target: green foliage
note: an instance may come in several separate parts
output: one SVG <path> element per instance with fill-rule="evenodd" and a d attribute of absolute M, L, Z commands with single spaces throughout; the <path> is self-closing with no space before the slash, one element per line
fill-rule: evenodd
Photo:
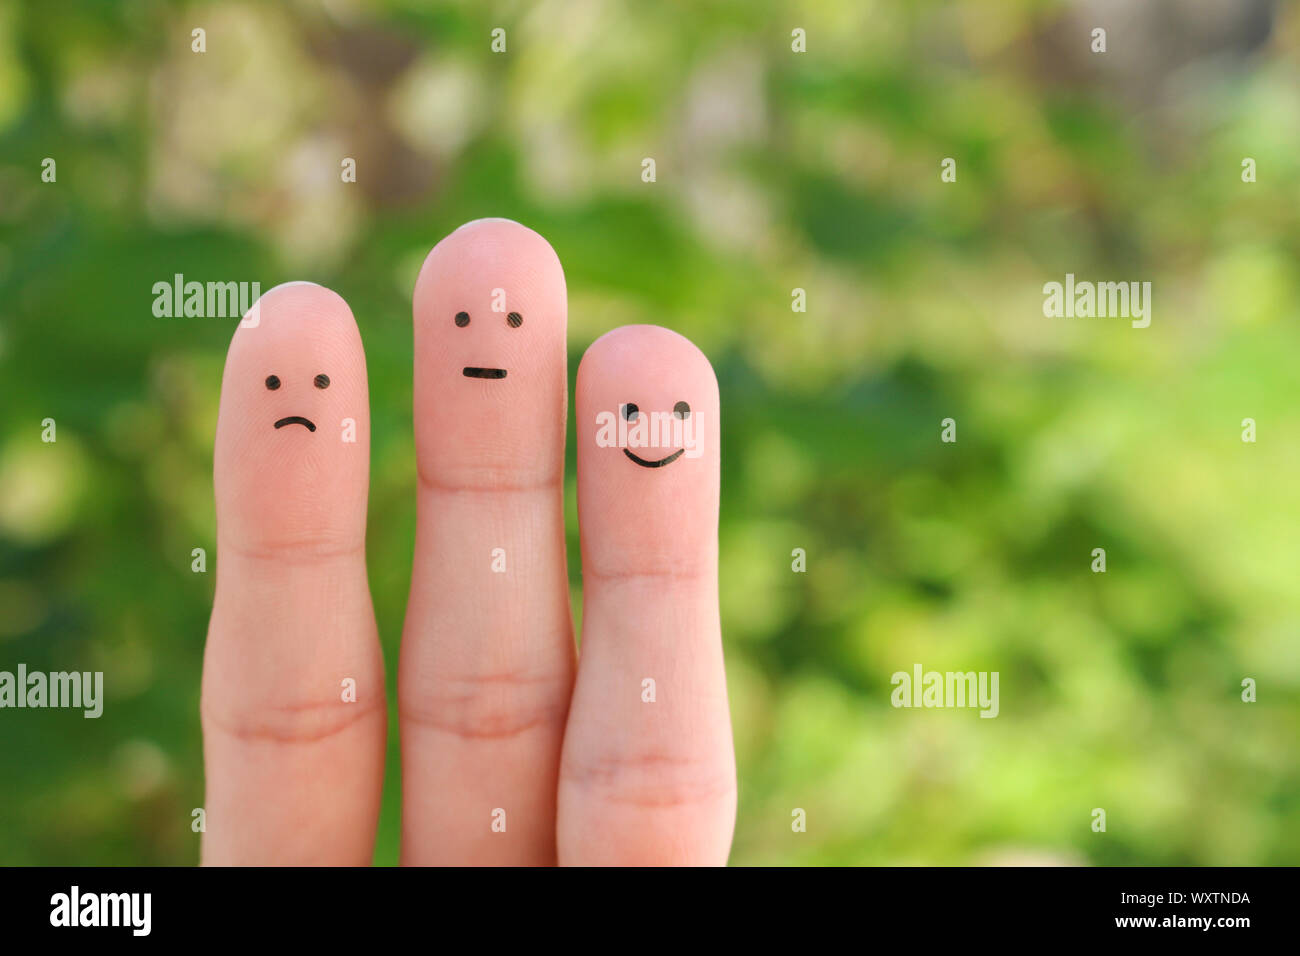
<path fill-rule="evenodd" d="M 688 334 L 710 355 L 721 381 L 725 425 L 720 587 L 741 796 L 733 863 L 958 863 L 1039 860 L 1109 864 L 1283 864 L 1300 860 L 1300 603 L 1296 481 L 1300 136 L 1296 8 L 1280 11 L 1266 45 L 1183 49 L 1161 28 L 1092 56 L 1087 35 L 1046 4 L 645 4 L 484 8 L 388 2 L 343 15 L 268 4 L 0 4 L 0 667 L 109 671 L 106 713 L 0 711 L 0 863 L 193 863 L 198 853 L 189 813 L 204 802 L 197 694 L 213 577 L 190 572 L 191 548 L 215 553 L 210 450 L 230 321 L 153 317 L 151 285 L 170 278 L 321 281 L 349 300 L 366 342 L 373 422 L 368 564 L 394 707 L 396 662 L 414 539 L 410 292 L 422 255 L 463 220 L 508 215 L 547 235 L 564 262 L 570 293 L 570 375 L 590 341 L 617 323 L 652 321 Z M 919 662 L 933 670 L 998 670 L 1002 714 L 891 708 L 890 675 Z M 1153 282 L 1153 321 L 1043 318 L 1042 284 L 1078 278 Z M 376 860 L 396 862 L 400 822 L 398 753 L 393 742 Z M 1146 66 L 1112 67 L 1124 46 L 1154 51 Z M 575 522 L 568 544 L 575 599 L 581 592 Z M 341 157 L 357 158 L 357 184 L 339 182 Z M 490 53 L 489 31 L 507 28 L 508 53 Z M 39 443 L 43 418 L 58 420 L 57 445 Z M 1240 702 L 1241 678 L 1259 681 L 1258 703 Z M 792 27 L 808 30 L 808 53 L 791 53 Z M 1259 182 L 1241 182 L 1242 157 L 1258 160 Z M 58 183 L 40 182 L 42 158 L 57 159 Z M 942 158 L 957 158 L 958 182 L 940 182 Z M 193 27 L 206 28 L 208 53 L 189 51 Z M 1107 573 L 1090 572 L 1092 548 L 1107 549 Z M 957 443 L 938 440 L 945 417 L 958 421 Z M 1107 809 L 1107 833 L 1091 832 L 1092 808 Z M 807 833 L 790 832 L 794 807 L 808 811 Z M 791 289 L 807 290 L 807 313 L 791 312 Z M 640 181 L 645 156 L 657 159 L 658 182 Z M 807 549 L 807 573 L 791 573 L 794 547 Z M 1240 441 L 1245 417 L 1258 422 L 1258 442 Z"/>

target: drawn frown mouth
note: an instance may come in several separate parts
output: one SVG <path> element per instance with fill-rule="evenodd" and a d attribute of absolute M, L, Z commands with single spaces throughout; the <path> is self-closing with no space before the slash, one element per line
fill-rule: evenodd
<path fill-rule="evenodd" d="M 314 432 L 316 428 L 315 424 L 305 417 L 299 416 L 289 416 L 281 419 L 275 422 L 274 427 L 278 429 L 286 425 L 293 424 L 300 424 L 306 427 L 309 431 Z"/>
<path fill-rule="evenodd" d="M 625 447 L 623 450 L 626 456 L 638 465 L 649 468 L 655 468 L 667 465 L 678 459 L 683 453 L 685 449 L 679 449 L 673 453 L 666 457 L 658 460 L 649 460 L 643 459 L 633 453 Z"/>
<path fill-rule="evenodd" d="M 488 379 L 504 379 L 507 375 L 506 369 L 496 368 L 464 367 L 463 374 L 466 377 Z"/>

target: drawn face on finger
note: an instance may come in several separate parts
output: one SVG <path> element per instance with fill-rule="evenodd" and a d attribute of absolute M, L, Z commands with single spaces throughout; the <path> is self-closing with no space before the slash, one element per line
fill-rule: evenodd
<path fill-rule="evenodd" d="M 509 474 L 511 482 L 556 480 L 563 470 L 564 414 L 567 395 L 566 329 L 567 307 L 563 272 L 555 252 L 539 234 L 510 220 L 492 219 L 467 223 L 438 243 L 426 258 L 416 283 L 414 301 L 416 444 L 421 473 L 442 483 L 471 486 L 488 485 Z"/>
<path fill-rule="evenodd" d="M 260 322 L 235 330 L 223 376 L 214 466 L 218 498 L 232 506 L 219 511 L 226 523 L 246 521 L 240 540 L 253 541 L 281 526 L 309 529 L 328 538 L 330 527 L 353 527 L 355 509 L 364 509 L 368 467 L 368 398 L 364 355 L 356 323 L 344 300 L 328 289 L 309 283 L 291 283 L 271 289 L 259 299 Z M 302 520 L 278 521 L 285 514 L 297 515 Z"/>
<path fill-rule="evenodd" d="M 672 464 L 686 454 L 696 457 L 701 454 L 695 429 L 699 421 L 698 415 L 692 422 L 690 404 L 680 399 L 674 405 L 671 413 L 654 411 L 647 412 L 634 402 L 622 403 L 616 420 L 631 424 L 624 435 L 620 434 L 617 442 L 629 460 L 642 467 L 657 468 Z M 596 443 L 601 444 L 603 436 L 598 434 Z M 640 454 L 632 448 L 641 449 Z"/>
<path fill-rule="evenodd" d="M 666 570 L 680 570 L 680 555 L 707 556 L 716 548 L 719 470 L 717 382 L 707 359 L 693 343 L 677 333 L 656 326 L 642 325 L 618 328 L 595 341 L 584 356 L 577 377 L 579 504 L 584 540 L 594 567 L 614 573 L 664 564 Z"/>
<path fill-rule="evenodd" d="M 278 429 L 292 425 L 298 425 L 303 427 L 313 434 L 316 430 L 316 423 L 302 415 L 290 415 L 275 420 L 273 428 Z M 282 389 L 283 383 L 279 376 L 273 373 L 266 377 L 264 383 L 267 390 L 277 392 Z M 315 388 L 323 390 L 329 387 L 330 383 L 329 375 L 322 373 L 318 373 L 313 380 Z"/>
<path fill-rule="evenodd" d="M 463 377 L 490 381 L 503 380 L 508 376 L 508 370 L 501 367 L 467 365 L 462 368 Z M 493 307 L 495 312 L 501 312 L 507 297 L 505 288 L 499 287 L 493 290 Z M 518 311 L 511 311 L 506 316 L 506 326 L 513 329 L 521 328 L 524 316 Z M 473 319 L 467 311 L 459 310 L 454 317 L 454 324 L 459 328 L 467 328 Z"/>
<path fill-rule="evenodd" d="M 716 379 L 706 358 L 692 342 L 675 332 L 657 326 L 637 325 L 616 329 L 597 340 L 585 354 L 579 373 L 580 422 L 580 432 L 593 428 L 591 440 L 604 467 L 641 470 L 663 474 L 685 469 L 710 456 L 709 442 L 717 436 L 710 431 L 715 424 L 718 404 Z M 716 446 L 710 454 L 716 459 Z"/>

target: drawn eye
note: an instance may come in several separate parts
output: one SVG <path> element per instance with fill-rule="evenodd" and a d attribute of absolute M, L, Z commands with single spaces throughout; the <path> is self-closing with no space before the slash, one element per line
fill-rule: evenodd
<path fill-rule="evenodd" d="M 454 320 L 457 327 L 464 327 L 468 325 L 470 321 L 470 317 L 468 313 L 460 310 L 456 315 Z"/>
<path fill-rule="evenodd" d="M 507 322 L 511 328 L 517 328 L 522 324 L 523 318 L 519 312 L 510 312 L 507 317 Z"/>
<path fill-rule="evenodd" d="M 265 380 L 265 385 L 268 390 L 275 390 L 279 388 L 281 383 L 277 375 L 271 374 Z"/>
<path fill-rule="evenodd" d="M 322 373 L 315 376 L 314 383 L 318 389 L 324 389 L 328 387 L 331 382 L 327 374 Z"/>
<path fill-rule="evenodd" d="M 676 417 L 680 419 L 684 419 L 689 418 L 691 412 L 689 404 L 684 401 L 678 401 L 674 406 L 673 412 Z"/>
<path fill-rule="evenodd" d="M 637 420 L 639 413 L 639 409 L 637 405 L 633 403 L 625 403 L 621 409 L 622 417 L 627 421 L 632 422 Z"/>

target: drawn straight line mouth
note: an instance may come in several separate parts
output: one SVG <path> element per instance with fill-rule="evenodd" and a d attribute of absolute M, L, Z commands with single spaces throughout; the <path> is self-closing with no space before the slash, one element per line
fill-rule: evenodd
<path fill-rule="evenodd" d="M 276 421 L 274 427 L 277 429 L 289 424 L 300 424 L 306 427 L 309 431 L 314 432 L 316 428 L 315 424 L 305 417 L 299 416 L 289 416 Z"/>
<path fill-rule="evenodd" d="M 669 464 L 678 459 L 683 453 L 685 449 L 679 449 L 667 457 L 657 460 L 649 460 L 643 459 L 633 453 L 624 447 L 623 451 L 632 461 L 644 467 L 653 468 L 661 467 Z"/>
<path fill-rule="evenodd" d="M 464 377 L 491 379 L 504 379 L 507 375 L 507 370 L 498 368 L 464 367 L 463 372 Z"/>

